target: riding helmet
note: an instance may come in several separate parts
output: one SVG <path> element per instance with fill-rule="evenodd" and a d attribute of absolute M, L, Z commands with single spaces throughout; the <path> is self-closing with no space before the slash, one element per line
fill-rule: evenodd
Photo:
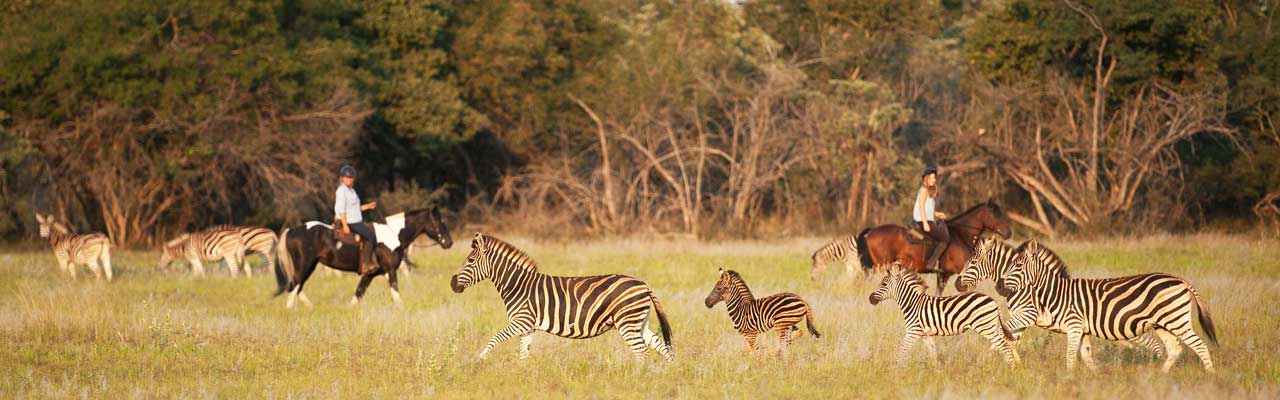
<path fill-rule="evenodd" d="M 922 178 L 931 174 L 935 174 L 939 171 L 938 170 L 934 165 L 929 165 L 925 167 L 921 176 Z"/>
<path fill-rule="evenodd" d="M 340 177 L 349 177 L 356 178 L 356 171 L 354 167 L 348 164 L 349 165 L 344 165 L 340 168 L 339 173 Z"/>

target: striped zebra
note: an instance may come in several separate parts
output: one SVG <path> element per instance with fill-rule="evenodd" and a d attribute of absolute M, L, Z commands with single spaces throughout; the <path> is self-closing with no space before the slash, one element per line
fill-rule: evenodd
<path fill-rule="evenodd" d="M 1011 247 L 1001 240 L 989 237 L 979 240 L 975 247 L 974 256 L 969 259 L 955 283 L 955 288 L 960 292 L 969 292 L 980 280 L 991 280 L 996 282 L 996 291 L 1007 299 L 1010 316 L 1005 325 L 1012 334 L 1012 343 L 1016 347 L 1028 327 L 1035 324 L 1039 312 L 1034 303 L 1032 289 L 1013 292 L 1007 289 L 1003 279 L 1011 272 L 1013 265 L 1021 255 L 1028 241 L 1016 248 Z M 1153 351 L 1157 358 L 1163 357 L 1165 348 L 1159 339 L 1148 334 L 1121 343 L 1128 347 L 1139 346 Z M 1061 263 L 1060 259 L 1051 256 L 1046 252 L 1041 252 L 1040 261 L 1046 263 Z M 1089 337 L 1082 337 L 1082 346 L 1089 346 Z M 1044 327 L 1058 333 L 1065 333 L 1055 327 Z"/>
<path fill-rule="evenodd" d="M 66 225 L 58 221 L 51 215 L 43 215 L 36 213 L 40 237 L 47 239 L 51 245 L 60 269 L 76 279 L 78 265 L 84 264 L 88 266 L 98 279 L 102 279 L 104 271 L 106 280 L 111 281 L 114 277 L 110 257 L 110 244 L 108 238 L 104 235 L 96 232 L 80 235 L 73 234 Z"/>
<path fill-rule="evenodd" d="M 723 301 L 737 331 L 745 338 L 748 351 L 754 354 L 758 335 L 772 330 L 777 332 L 780 338 L 779 354 L 796 339 L 804 334 L 796 325 L 804 321 L 810 333 L 816 338 L 822 337 L 812 323 L 812 311 L 805 301 L 797 295 L 790 293 L 782 293 L 756 299 L 739 273 L 735 271 L 720 269 L 718 282 L 703 303 L 710 309 L 716 304 Z"/>
<path fill-rule="evenodd" d="M 240 266 L 244 265 L 242 261 L 245 249 L 245 241 L 238 229 L 216 228 L 198 232 L 182 234 L 163 245 L 157 268 L 165 268 L 177 259 L 186 259 L 191 266 L 196 276 L 205 276 L 203 262 L 216 262 L 221 259 L 225 261 L 233 276 L 238 276 L 238 270 Z"/>
<path fill-rule="evenodd" d="M 1091 279 L 1071 278 L 1062 262 L 1045 262 L 1044 259 L 1056 260 L 1057 256 L 1033 239 L 1024 246 L 1022 255 L 1014 265 L 1004 284 L 1011 290 L 1032 289 L 1034 306 L 1040 309 L 1036 324 L 1060 329 L 1067 334 L 1067 369 L 1072 370 L 1078 353 L 1089 369 L 1097 369 L 1090 354 L 1091 348 L 1081 339 L 1087 334 L 1110 340 L 1130 340 L 1152 331 L 1164 342 L 1167 358 L 1162 370 L 1168 373 L 1182 352 L 1181 341 L 1196 352 L 1207 371 L 1213 372 L 1214 368 L 1207 345 L 1194 331 L 1191 314 L 1198 311 L 1199 321 L 1209 342 L 1217 343 L 1215 330 L 1209 311 L 1197 291 L 1184 279 L 1164 273 L 1151 273 L 1117 278 Z"/>
<path fill-rule="evenodd" d="M 846 274 L 851 276 L 854 272 L 855 266 L 860 265 L 858 250 L 856 243 L 856 235 L 847 235 L 849 236 L 840 237 L 824 245 L 814 252 L 811 257 L 812 261 L 812 265 L 810 275 L 811 279 L 816 279 L 818 275 L 830 262 L 842 261 L 846 268 Z M 870 270 L 870 266 L 862 266 L 863 278 L 869 277 Z"/>
<path fill-rule="evenodd" d="M 275 253 L 275 247 L 278 239 L 276 233 L 268 228 L 251 226 L 216 225 L 208 230 L 214 230 L 233 229 L 239 232 L 244 242 L 245 257 L 240 260 L 243 262 L 243 268 L 248 277 L 252 277 L 252 271 L 247 260 L 248 253 L 255 253 L 261 256 L 265 260 L 266 271 L 274 271 Z"/>
<path fill-rule="evenodd" d="M 995 300 L 986 295 L 974 292 L 942 297 L 925 294 L 926 288 L 916 273 L 902 267 L 900 263 L 895 261 L 877 289 L 869 297 L 870 304 L 875 305 L 886 298 L 897 302 L 904 316 L 906 332 L 895 358 L 897 365 L 904 365 L 908 353 L 918 339 L 923 342 L 932 362 L 938 364 L 937 352 L 933 342 L 932 336 L 954 336 L 973 329 L 991 342 L 991 348 L 1001 354 L 1009 367 L 1016 367 L 1021 359 L 1010 342 L 1011 335 L 1001 322 L 1000 309 Z"/>
<path fill-rule="evenodd" d="M 535 262 L 523 252 L 500 239 L 477 232 L 472 241 L 472 249 L 460 271 L 451 277 L 451 287 L 455 293 L 461 293 L 468 287 L 485 280 L 492 280 L 503 302 L 510 323 L 490 339 L 479 355 L 482 360 L 499 343 L 513 337 L 520 337 L 520 358 L 528 358 L 533 331 L 539 330 L 567 338 L 582 339 L 598 336 L 616 327 L 637 359 L 642 359 L 648 348 L 654 349 L 668 361 L 672 360 L 671 331 L 666 314 L 651 289 L 642 281 L 619 274 L 582 277 L 566 277 L 546 275 L 540 272 Z M 650 310 L 656 313 L 664 335 L 660 338 L 648 328 Z"/>

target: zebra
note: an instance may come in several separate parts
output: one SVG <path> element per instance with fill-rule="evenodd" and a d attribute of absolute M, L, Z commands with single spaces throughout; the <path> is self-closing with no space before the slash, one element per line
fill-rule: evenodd
<path fill-rule="evenodd" d="M 1016 248 L 1011 247 L 1001 240 L 989 237 L 980 239 L 975 245 L 974 256 L 969 259 L 955 283 L 955 287 L 958 292 L 968 292 L 981 280 L 994 280 L 997 293 L 1007 299 L 1010 316 L 1005 325 L 1012 335 L 1012 343 L 1015 348 L 1027 328 L 1035 323 L 1039 313 L 1033 301 L 1033 289 L 1014 292 L 1007 289 L 1004 281 L 1016 260 L 1021 254 L 1028 241 Z M 1165 348 L 1162 342 L 1151 335 L 1144 335 L 1121 343 L 1127 347 L 1139 346 L 1153 351 L 1157 359 L 1163 357 Z M 1056 257 L 1048 257 L 1048 253 L 1042 252 L 1039 261 L 1047 263 L 1061 263 Z M 1082 346 L 1089 346 L 1089 339 L 1086 335 L 1082 340 Z M 1065 333 L 1053 327 L 1045 327 L 1053 332 Z"/>
<path fill-rule="evenodd" d="M 67 273 L 74 279 L 77 274 L 77 266 L 81 264 L 87 265 L 95 275 L 96 279 L 102 279 L 105 271 L 105 277 L 108 282 L 113 279 L 113 272 L 110 257 L 110 243 L 107 237 L 101 233 L 94 232 L 81 235 L 72 234 L 66 225 L 56 220 L 53 215 L 43 215 L 36 213 L 36 218 L 39 225 L 39 236 L 49 241 L 60 269 Z"/>
<path fill-rule="evenodd" d="M 262 257 L 266 263 L 266 271 L 273 271 L 275 259 L 277 239 L 276 233 L 268 228 L 251 226 L 216 225 L 208 230 L 217 230 L 230 229 L 237 230 L 240 234 L 244 242 L 245 257 L 242 256 L 243 268 L 247 276 L 252 277 L 252 271 L 247 260 L 248 253 L 256 253 Z"/>
<path fill-rule="evenodd" d="M 1011 335 L 1001 322 L 1000 309 L 995 300 L 984 294 L 973 292 L 951 296 L 939 297 L 926 294 L 926 288 L 916 273 L 902 267 L 896 260 L 890 267 L 878 288 L 870 295 L 869 300 L 873 306 L 885 299 L 896 300 L 904 316 L 906 332 L 894 361 L 900 366 L 904 364 L 909 351 L 918 339 L 923 342 L 932 362 L 938 364 L 937 352 L 933 342 L 932 336 L 956 336 L 968 330 L 974 330 L 986 338 L 991 344 L 991 349 L 1001 354 L 1009 367 L 1016 367 L 1021 359 L 1010 342 Z"/>
<path fill-rule="evenodd" d="M 837 238 L 821 247 L 811 255 L 812 265 L 810 273 L 811 280 L 816 279 L 818 274 L 826 267 L 828 263 L 839 261 L 843 261 L 846 268 L 846 274 L 852 276 L 855 266 L 860 265 L 858 249 L 856 242 L 856 235 L 850 235 Z M 862 265 L 863 278 L 869 277 L 869 271 L 870 267 Z"/>
<path fill-rule="evenodd" d="M 1077 352 L 1087 367 L 1093 370 L 1097 368 L 1090 355 L 1091 349 L 1082 339 L 1087 334 L 1110 340 L 1130 340 L 1153 330 L 1163 341 L 1167 357 L 1161 371 L 1168 373 L 1183 351 L 1179 340 L 1195 351 L 1207 371 L 1213 372 L 1214 368 L 1208 347 L 1192 327 L 1191 312 L 1197 311 L 1201 327 L 1210 342 L 1217 344 L 1216 334 L 1210 313 L 1198 292 L 1184 278 L 1162 273 L 1151 273 L 1115 278 L 1093 279 L 1071 278 L 1061 261 L 1045 263 L 1045 259 L 1058 260 L 1057 256 L 1033 239 L 1024 246 L 1022 256 L 1016 260 L 1004 284 L 1011 290 L 1032 289 L 1034 306 L 1040 309 L 1035 324 L 1060 329 L 1067 334 L 1067 370 L 1073 370 Z"/>
<path fill-rule="evenodd" d="M 460 271 L 451 278 L 451 289 L 460 294 L 468 287 L 485 280 L 491 280 L 503 301 L 509 324 L 491 338 L 478 356 L 482 360 L 499 343 L 513 337 L 520 337 L 519 358 L 527 359 L 533 331 L 539 330 L 567 338 L 582 339 L 598 336 L 616 327 L 637 360 L 642 359 L 650 347 L 669 361 L 673 360 L 671 332 L 665 311 L 648 285 L 634 278 L 617 274 L 581 277 L 552 276 L 541 273 L 536 263 L 519 249 L 497 238 L 477 232 L 472 240 L 471 251 Z M 663 334 L 661 339 L 648 328 L 650 309 L 656 312 Z"/>
<path fill-rule="evenodd" d="M 158 269 L 165 268 L 175 260 L 181 258 L 185 258 L 191 266 L 196 276 L 205 276 L 203 264 L 206 261 L 215 262 L 220 259 L 225 261 L 233 276 L 238 276 L 238 269 L 242 264 L 245 248 L 245 241 L 238 229 L 217 228 L 198 232 L 182 234 L 166 243 L 162 246 L 160 259 L 157 265 Z"/>
<path fill-rule="evenodd" d="M 816 338 L 821 338 L 820 334 L 814 327 L 812 320 L 812 311 L 806 302 L 794 293 L 782 293 L 756 299 L 739 273 L 732 270 L 727 271 L 720 268 L 718 281 L 704 302 L 707 308 L 711 308 L 718 303 L 723 301 L 737 331 L 745 338 L 748 352 L 756 353 L 756 343 L 758 335 L 772 330 L 777 332 L 780 338 L 779 353 L 783 353 L 793 340 L 804 334 L 796 325 L 803 320 L 811 334 Z"/>

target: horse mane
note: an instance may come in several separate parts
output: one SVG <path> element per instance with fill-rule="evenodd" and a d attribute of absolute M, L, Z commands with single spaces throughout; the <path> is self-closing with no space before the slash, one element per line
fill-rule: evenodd
<path fill-rule="evenodd" d="M 1046 266 L 1057 273 L 1060 278 L 1070 279 L 1071 277 L 1065 263 L 1059 255 L 1055 252 L 1042 244 L 1039 244 L 1039 252 L 1045 256 L 1048 261 Z M 1015 254 L 1024 254 L 1026 248 L 1031 241 L 1029 240 L 1016 247 Z"/>
<path fill-rule="evenodd" d="M 978 203 L 963 211 L 955 215 L 951 220 L 957 220 L 969 215 L 984 207 L 989 207 L 997 218 L 1004 218 L 1005 211 L 997 204 L 989 200 L 984 202 Z"/>
<path fill-rule="evenodd" d="M 496 237 L 485 235 L 485 242 L 486 250 L 496 252 L 499 258 L 527 271 L 538 272 L 538 266 L 526 253 L 512 245 Z"/>

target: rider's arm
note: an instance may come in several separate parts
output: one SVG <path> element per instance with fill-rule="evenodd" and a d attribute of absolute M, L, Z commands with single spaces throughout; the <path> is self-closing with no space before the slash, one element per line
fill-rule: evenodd
<path fill-rule="evenodd" d="M 371 202 L 361 205 L 360 209 L 363 211 L 376 208 L 376 201 L 371 201 Z"/>

